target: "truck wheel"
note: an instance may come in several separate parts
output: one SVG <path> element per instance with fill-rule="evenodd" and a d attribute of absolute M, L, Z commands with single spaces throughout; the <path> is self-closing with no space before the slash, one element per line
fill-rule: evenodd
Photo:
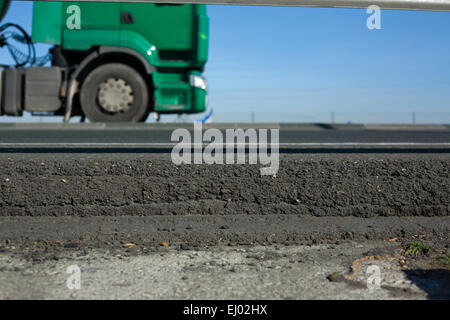
<path fill-rule="evenodd" d="M 149 112 L 149 95 L 147 86 L 141 75 L 134 69 L 126 65 L 118 63 L 109 63 L 100 66 L 90 72 L 84 81 L 81 87 L 80 100 L 82 110 L 91 122 L 132 122 L 145 121 Z"/>

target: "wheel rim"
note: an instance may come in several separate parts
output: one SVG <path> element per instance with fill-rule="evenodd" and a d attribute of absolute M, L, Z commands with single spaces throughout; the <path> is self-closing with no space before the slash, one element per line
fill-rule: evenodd
<path fill-rule="evenodd" d="M 132 87 L 128 84 L 122 79 L 116 78 L 107 78 L 104 82 L 100 84 L 97 97 L 98 103 L 103 110 L 113 114 L 126 112 L 130 109 L 133 102 L 133 92 Z"/>

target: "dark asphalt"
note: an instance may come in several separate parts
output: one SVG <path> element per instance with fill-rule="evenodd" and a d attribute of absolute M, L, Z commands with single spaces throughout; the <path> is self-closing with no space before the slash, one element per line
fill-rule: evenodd
<path fill-rule="evenodd" d="M 38 126 L 37 124 L 31 125 L 22 124 L 17 126 L 7 125 L 0 126 L 0 147 L 10 147 L 14 144 L 69 144 L 109 144 L 150 144 L 160 144 L 171 143 L 170 139 L 172 131 L 181 126 L 192 130 L 192 125 L 180 124 L 170 124 L 114 125 L 103 125 L 99 124 L 91 125 L 87 124 L 51 125 Z M 318 125 L 285 125 L 269 124 L 265 125 L 255 124 L 254 128 L 280 128 L 280 144 L 338 144 L 358 143 L 362 144 L 387 143 L 422 144 L 450 148 L 450 129 L 444 126 L 429 126 L 423 127 L 403 126 L 396 130 L 391 127 L 375 129 L 357 125 L 342 126 Z M 227 128 L 250 128 L 252 124 L 209 124 L 204 128 L 215 127 L 220 129 Z"/>
<path fill-rule="evenodd" d="M 209 245 L 223 243 L 247 244 L 256 243 L 311 243 L 350 240 L 384 240 L 395 238 L 407 241 L 419 236 L 442 244 L 448 244 L 450 231 L 450 154 L 286 154 L 281 156 L 280 169 L 276 176 L 260 176 L 257 165 L 172 165 L 169 154 L 155 153 L 2 153 L 0 160 L 0 243 L 18 248 L 34 248 L 36 242 L 42 250 L 66 250 L 58 242 L 71 243 L 80 247 L 116 247 L 128 242 L 151 246 L 166 242 L 173 244 Z"/>
<path fill-rule="evenodd" d="M 32 248 L 38 242 L 46 250 L 65 250 L 55 245 L 58 241 L 79 246 L 111 247 L 128 242 L 153 245 L 166 241 L 172 244 L 186 243 L 201 245 L 221 243 L 307 243 L 349 240 L 384 240 L 396 238 L 406 241 L 420 237 L 447 244 L 450 227 L 450 131 L 444 127 L 365 128 L 361 126 L 330 127 L 316 125 L 280 126 L 280 144 L 284 143 L 279 170 L 275 176 L 259 176 L 259 165 L 174 165 L 170 159 L 170 133 L 179 125 L 147 126 L 62 125 L 42 127 L 34 125 L 0 126 L 0 251 L 4 247 Z M 160 143 L 167 147 L 155 148 L 150 143 Z"/>

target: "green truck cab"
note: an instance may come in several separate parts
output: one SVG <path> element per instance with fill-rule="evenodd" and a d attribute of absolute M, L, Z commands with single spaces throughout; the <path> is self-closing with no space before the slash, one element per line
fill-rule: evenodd
<path fill-rule="evenodd" d="M 7 68 L 2 71 L 2 114 L 21 116 L 23 110 L 35 113 L 49 113 L 64 116 L 65 120 L 76 115 L 86 117 L 92 122 L 133 122 L 144 121 L 150 112 L 154 112 L 158 119 L 160 114 L 198 113 L 205 111 L 207 104 L 207 92 L 206 81 L 201 75 L 207 62 L 209 37 L 208 32 L 209 24 L 205 5 L 101 2 L 71 2 L 35 1 L 33 7 L 32 42 L 52 44 L 51 67 L 30 66 L 18 68 Z"/>

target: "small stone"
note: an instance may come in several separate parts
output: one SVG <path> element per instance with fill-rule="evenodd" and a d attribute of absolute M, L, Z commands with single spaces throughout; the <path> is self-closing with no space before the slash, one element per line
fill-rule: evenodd
<path fill-rule="evenodd" d="M 75 242 L 71 242 L 67 243 L 63 246 L 66 248 L 76 248 L 80 246 L 80 244 Z"/>
<path fill-rule="evenodd" d="M 193 248 L 193 247 L 187 244 L 181 244 L 180 247 L 181 250 L 192 250 Z"/>

